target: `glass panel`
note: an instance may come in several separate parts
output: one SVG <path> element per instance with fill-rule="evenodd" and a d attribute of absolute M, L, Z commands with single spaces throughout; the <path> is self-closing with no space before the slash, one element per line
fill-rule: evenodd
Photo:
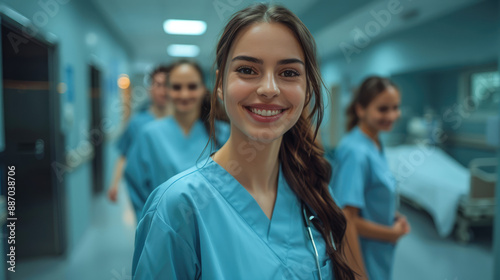
<path fill-rule="evenodd" d="M 500 100 L 500 72 L 496 71 L 489 72 L 485 72 L 475 73 L 471 75 L 471 97 L 478 110 L 483 111 L 496 111 L 499 106 Z"/>

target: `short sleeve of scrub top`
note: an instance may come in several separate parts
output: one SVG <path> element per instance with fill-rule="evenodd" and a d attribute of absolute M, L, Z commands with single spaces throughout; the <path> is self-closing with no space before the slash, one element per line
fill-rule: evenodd
<path fill-rule="evenodd" d="M 150 112 L 146 110 L 147 111 L 139 112 L 133 115 L 128 124 L 125 130 L 118 140 L 117 147 L 122 157 L 127 157 L 129 151 L 134 141 L 134 138 L 138 135 L 140 130 L 142 129 L 145 124 L 149 122 L 154 120 L 155 118 Z"/>
<path fill-rule="evenodd" d="M 332 180 L 332 195 L 341 208 L 348 206 L 350 206 L 361 209 L 365 208 L 365 187 L 369 171 L 367 157 L 362 153 L 351 148 L 336 151 L 336 159 L 333 165 Z"/>

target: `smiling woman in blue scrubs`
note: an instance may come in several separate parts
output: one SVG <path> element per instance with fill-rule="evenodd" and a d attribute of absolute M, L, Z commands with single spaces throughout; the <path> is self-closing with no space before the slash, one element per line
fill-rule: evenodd
<path fill-rule="evenodd" d="M 125 130 L 119 139 L 117 145 L 120 155 L 115 165 L 115 171 L 113 181 L 108 191 L 108 197 L 112 202 L 116 202 L 118 194 L 120 182 L 122 176 L 128 153 L 140 130 L 148 123 L 156 119 L 165 117 L 168 113 L 168 99 L 166 82 L 169 69 L 164 66 L 159 66 L 154 69 L 150 75 L 151 84 L 150 89 L 150 93 L 151 103 L 150 107 L 146 110 L 135 113 L 131 118 Z"/>
<path fill-rule="evenodd" d="M 137 228 L 133 268 L 133 279 L 354 279 L 354 274 L 343 258 L 345 219 L 329 193 L 328 185 L 332 168 L 323 157 L 323 150 L 314 142 L 322 118 L 321 79 L 315 55 L 314 39 L 300 20 L 284 7 L 257 4 L 236 13 L 224 29 L 216 51 L 217 75 L 212 106 L 218 102 L 217 97 L 222 100 L 231 123 L 231 135 L 225 145 L 208 159 L 169 180 L 156 189 L 149 198 Z"/>
<path fill-rule="evenodd" d="M 377 77 L 370 77 L 362 83 L 347 111 L 348 117 L 347 129 L 349 133 L 342 139 L 336 150 L 332 179 L 332 191 L 336 201 L 343 209 L 349 224 L 354 226 L 354 230 L 350 231 L 353 236 L 348 236 L 348 240 L 355 240 L 359 237 L 361 253 L 356 245 L 351 248 L 358 249 L 355 257 L 358 264 L 364 263 L 368 277 L 375 280 L 381 279 L 387 280 L 392 278 L 392 268 L 395 244 L 398 239 L 410 231 L 410 227 L 405 217 L 396 213 L 396 202 L 395 181 L 389 169 L 379 137 L 379 132 L 390 131 L 394 122 L 400 117 L 400 94 L 396 86 L 388 79 Z"/>
<path fill-rule="evenodd" d="M 126 167 L 125 174 L 137 219 L 141 218 L 141 211 L 149 195 L 153 189 L 173 176 L 191 167 L 200 159 L 209 155 L 207 150 L 203 157 L 204 150 L 209 140 L 209 129 L 208 117 L 210 105 L 210 98 L 204 83 L 203 73 L 199 65 L 192 61 L 182 60 L 170 66 L 170 71 L 167 81 L 170 99 L 173 104 L 173 115 L 146 125 L 138 137 L 137 143 L 132 147 Z M 229 126 L 227 122 L 217 121 L 215 125 L 218 135 L 216 144 L 220 147 L 229 138 Z"/>

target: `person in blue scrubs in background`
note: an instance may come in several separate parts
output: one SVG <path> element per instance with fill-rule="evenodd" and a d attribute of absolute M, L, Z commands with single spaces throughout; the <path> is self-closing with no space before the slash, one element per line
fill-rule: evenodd
<path fill-rule="evenodd" d="M 170 99 L 173 105 L 173 114 L 166 118 L 147 124 L 139 136 L 130 153 L 125 170 L 125 177 L 127 181 L 133 204 L 138 220 L 141 216 L 141 211 L 150 193 L 158 186 L 173 176 L 191 167 L 201 158 L 209 156 L 208 150 L 203 154 L 209 139 L 209 127 L 208 116 L 210 109 L 210 96 L 204 83 L 204 75 L 198 63 L 186 60 L 181 60 L 170 66 L 170 71 L 167 81 Z M 227 122 L 218 121 L 214 124 L 218 132 L 217 145 L 222 146 L 229 136 L 229 126 Z"/>
<path fill-rule="evenodd" d="M 303 23 L 289 10 L 280 6 L 257 4 L 237 12 L 226 26 L 216 49 L 217 76 L 212 102 L 212 108 L 222 100 L 231 125 L 231 136 L 222 148 L 190 169 L 172 178 L 153 191 L 145 206 L 143 216 L 137 227 L 132 279 L 355 279 L 353 272 L 343 258 L 343 238 L 346 222 L 341 210 L 335 203 L 329 192 L 331 165 L 323 158 L 323 151 L 315 141 L 323 113 L 321 92 L 322 82 L 316 58 L 314 39 Z M 211 125 L 215 116 L 211 113 Z"/>
<path fill-rule="evenodd" d="M 410 231 L 410 227 L 405 217 L 396 212 L 396 182 L 390 171 L 379 136 L 380 132 L 391 130 L 395 121 L 400 117 L 400 94 L 398 88 L 388 79 L 374 76 L 366 79 L 361 85 L 347 111 L 348 122 L 347 127 L 348 133 L 341 141 L 336 150 L 331 184 L 333 196 L 343 209 L 349 225 L 353 225 L 354 230 L 349 231 L 353 236 L 347 239 L 357 241 L 359 235 L 360 248 L 353 242 L 349 242 L 354 252 L 357 263 L 364 263 L 367 275 L 372 280 L 387 280 L 392 278 L 392 270 L 395 245 L 398 239 Z"/>
<path fill-rule="evenodd" d="M 147 110 L 141 111 L 134 114 L 131 118 L 125 130 L 117 142 L 117 147 L 120 153 L 120 155 L 116 163 L 114 177 L 111 185 L 108 191 L 108 197 L 112 202 L 116 202 L 118 194 L 119 187 L 128 153 L 136 137 L 145 124 L 157 119 L 162 118 L 168 115 L 168 95 L 166 82 L 169 71 L 167 67 L 160 65 L 154 69 L 150 75 L 150 79 L 151 83 L 149 91 L 150 91 L 151 104 Z"/>

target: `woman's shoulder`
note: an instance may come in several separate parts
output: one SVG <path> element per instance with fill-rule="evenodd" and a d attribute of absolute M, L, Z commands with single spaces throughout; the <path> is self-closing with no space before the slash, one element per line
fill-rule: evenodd
<path fill-rule="evenodd" d="M 144 216 L 149 213 L 160 216 L 161 219 L 169 224 L 174 228 L 182 220 L 189 218 L 198 211 L 204 199 L 213 197 L 213 188 L 201 171 L 206 167 L 203 166 L 195 166 L 174 176 L 156 188 L 151 194 L 144 208 Z"/>
<path fill-rule="evenodd" d="M 172 127 L 172 116 L 168 116 L 163 118 L 153 120 L 148 123 L 145 124 L 143 130 L 145 134 L 154 134 L 159 132 L 157 131 L 164 131 Z"/>
<path fill-rule="evenodd" d="M 351 132 L 344 136 L 335 150 L 335 156 L 337 159 L 347 157 L 353 157 L 357 159 L 362 160 L 366 159 L 370 154 L 370 147 L 361 139 L 353 132 Z"/>
<path fill-rule="evenodd" d="M 135 113 L 130 117 L 128 124 L 128 125 L 133 127 L 137 127 L 139 128 L 150 122 L 154 121 L 154 117 L 147 111 L 140 111 Z"/>
<path fill-rule="evenodd" d="M 145 111 L 139 111 L 135 113 L 134 112 L 130 118 L 130 121 L 140 121 L 146 119 L 154 119 L 154 116 L 147 110 L 143 110 Z"/>
<path fill-rule="evenodd" d="M 152 198 L 154 196 L 156 204 L 165 203 L 170 205 L 178 203 L 179 201 L 188 199 L 192 197 L 201 188 L 206 188 L 209 183 L 205 178 L 200 171 L 203 167 L 195 166 L 178 174 L 172 177 L 165 182 L 158 186 L 151 195 Z M 159 207 L 157 204 L 155 208 Z"/>

